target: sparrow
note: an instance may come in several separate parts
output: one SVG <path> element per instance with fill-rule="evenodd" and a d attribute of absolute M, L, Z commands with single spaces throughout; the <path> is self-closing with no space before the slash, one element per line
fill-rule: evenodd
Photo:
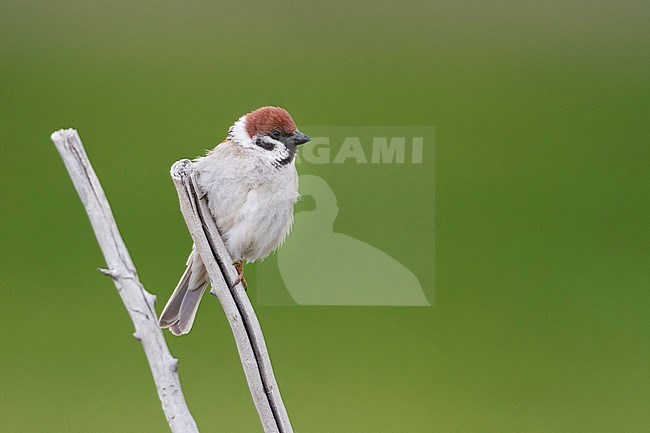
<path fill-rule="evenodd" d="M 248 263 L 264 259 L 281 245 L 290 231 L 293 223 L 293 210 L 298 197 L 298 176 L 295 164 L 297 146 L 309 142 L 311 138 L 298 130 L 290 114 L 282 107 L 266 106 L 246 114 L 239 118 L 230 128 L 226 139 L 205 155 L 194 160 L 192 164 L 201 192 L 206 195 L 210 212 L 238 271 L 238 283 L 243 277 L 243 261 Z M 169 328 L 174 335 L 181 335 L 189 332 L 193 324 L 201 298 L 209 282 L 206 269 L 194 246 L 186 264 L 186 269 L 161 314 L 159 324 L 161 328 Z"/>

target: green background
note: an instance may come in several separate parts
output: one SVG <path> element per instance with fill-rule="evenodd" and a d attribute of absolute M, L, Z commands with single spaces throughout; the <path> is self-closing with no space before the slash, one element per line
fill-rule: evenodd
<path fill-rule="evenodd" d="M 250 109 L 271 103 L 288 107 L 299 125 L 430 125 L 436 127 L 436 185 L 403 194 L 427 207 L 435 204 L 435 253 L 426 256 L 435 270 L 435 305 L 430 308 L 270 307 L 258 308 L 282 393 L 297 432 L 641 433 L 650 430 L 650 252 L 649 231 L 650 10 L 646 1 L 444 2 L 322 2 L 267 3 L 191 1 L 33 2 L 2 0 L 0 10 L 0 196 L 2 200 L 0 286 L 3 326 L 0 336 L 0 416 L 3 432 L 167 432 L 142 349 L 131 336 L 132 326 L 110 281 L 94 270 L 104 264 L 84 212 L 48 135 L 57 128 L 74 127 L 80 131 L 146 288 L 165 300 L 175 284 L 191 244 L 168 175 L 169 164 L 182 157 L 192 157 L 221 140 L 232 121 Z M 213 300 L 204 303 L 191 335 L 168 339 L 173 354 L 180 358 L 180 375 L 190 407 L 202 431 L 252 432 L 260 429 L 227 323 Z M 376 245 L 397 235 L 361 207 L 340 205 L 342 224 L 351 235 L 358 226 Z M 369 180 L 385 172 L 345 170 L 349 189 L 339 187 L 340 200 L 370 201 L 369 194 L 382 197 Z M 408 227 L 408 212 L 393 219 Z"/>

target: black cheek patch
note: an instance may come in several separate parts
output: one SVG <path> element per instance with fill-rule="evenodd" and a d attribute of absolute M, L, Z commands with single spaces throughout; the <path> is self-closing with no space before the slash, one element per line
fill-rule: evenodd
<path fill-rule="evenodd" d="M 275 146 L 274 143 L 268 141 L 264 141 L 262 137 L 258 137 L 255 142 L 256 145 L 267 150 L 273 150 Z"/>

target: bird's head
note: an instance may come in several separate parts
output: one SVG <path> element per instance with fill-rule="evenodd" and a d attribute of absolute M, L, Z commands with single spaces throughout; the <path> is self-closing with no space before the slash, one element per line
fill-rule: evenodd
<path fill-rule="evenodd" d="M 294 161 L 297 146 L 309 142 L 311 138 L 298 130 L 290 114 L 283 108 L 272 106 L 265 106 L 243 116 L 230 128 L 228 138 L 238 144 L 251 149 L 262 154 L 265 158 L 269 158 L 274 165 L 281 166 L 286 165 Z"/>

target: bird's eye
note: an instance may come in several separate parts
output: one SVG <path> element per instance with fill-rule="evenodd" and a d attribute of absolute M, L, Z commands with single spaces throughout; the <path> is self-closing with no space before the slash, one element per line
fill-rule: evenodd
<path fill-rule="evenodd" d="M 272 135 L 275 139 L 276 138 L 280 137 L 281 133 L 279 130 L 275 129 L 273 130 L 272 131 Z"/>

